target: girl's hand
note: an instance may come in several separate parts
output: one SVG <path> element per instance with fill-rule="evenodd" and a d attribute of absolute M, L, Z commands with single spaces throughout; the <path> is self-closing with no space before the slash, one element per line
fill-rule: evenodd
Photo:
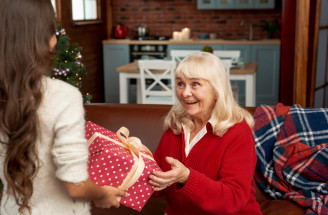
<path fill-rule="evenodd" d="M 149 183 L 155 186 L 154 191 L 159 191 L 173 184 L 174 183 L 178 183 L 185 184 L 188 179 L 190 174 L 190 170 L 186 167 L 179 161 L 171 157 L 166 157 L 166 162 L 171 165 L 171 170 L 170 170 L 166 172 L 154 171 L 149 177 Z"/>
<path fill-rule="evenodd" d="M 103 208 L 109 208 L 113 206 L 117 208 L 120 206 L 119 202 L 122 197 L 126 197 L 127 195 L 127 193 L 117 188 L 110 186 L 104 186 L 100 188 L 102 188 L 104 193 L 104 196 L 101 198 L 93 201 L 96 207 Z"/>

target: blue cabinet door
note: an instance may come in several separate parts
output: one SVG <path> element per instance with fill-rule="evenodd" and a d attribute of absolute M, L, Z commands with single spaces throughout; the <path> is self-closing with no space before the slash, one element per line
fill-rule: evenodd
<path fill-rule="evenodd" d="M 200 9 L 234 9 L 236 6 L 236 0 L 197 0 L 197 8 Z"/>
<path fill-rule="evenodd" d="M 119 44 L 120 45 L 114 44 L 104 44 L 103 47 L 103 53 L 104 75 L 104 88 L 105 102 L 108 103 L 119 103 L 119 75 L 116 69 L 118 67 L 129 63 L 129 46 L 124 44 L 123 45 Z"/>
<path fill-rule="evenodd" d="M 273 9 L 275 5 L 275 1 L 273 0 L 197 0 L 197 9 L 219 9 L 217 10 L 226 9 Z"/>
<path fill-rule="evenodd" d="M 241 9 L 251 9 L 255 7 L 255 1 L 253 0 L 236 0 L 236 8 Z"/>
<path fill-rule="evenodd" d="M 218 0 L 197 0 L 197 9 L 215 9 L 216 7 L 216 1 Z"/>
<path fill-rule="evenodd" d="M 217 0 L 216 4 L 216 8 L 219 9 L 235 9 L 236 7 L 236 0 Z"/>
<path fill-rule="evenodd" d="M 275 1 L 273 0 L 255 0 L 255 8 L 258 9 L 273 9 L 275 5 Z"/>
<path fill-rule="evenodd" d="M 258 64 L 256 75 L 256 106 L 263 104 L 272 105 L 276 105 L 279 100 L 279 90 L 280 56 L 280 45 L 253 45 L 251 48 L 251 61 L 257 62 Z"/>

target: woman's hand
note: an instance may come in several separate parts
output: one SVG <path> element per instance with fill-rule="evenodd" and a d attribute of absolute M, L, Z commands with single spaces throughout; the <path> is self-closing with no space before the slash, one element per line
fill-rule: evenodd
<path fill-rule="evenodd" d="M 148 177 L 150 178 L 149 183 L 155 186 L 154 191 L 159 191 L 166 188 L 174 183 L 178 183 L 185 184 L 188 179 L 190 174 L 190 170 L 186 167 L 179 161 L 171 157 L 166 157 L 166 162 L 171 165 L 171 170 L 167 171 L 168 172 L 155 171 Z"/>
<path fill-rule="evenodd" d="M 103 196 L 100 198 L 93 201 L 96 207 L 103 208 L 109 208 L 113 206 L 117 208 L 120 206 L 119 202 L 121 198 L 121 197 L 125 197 L 127 196 L 126 192 L 123 191 L 117 188 L 110 186 L 104 186 L 100 188 L 103 190 L 104 196 Z"/>

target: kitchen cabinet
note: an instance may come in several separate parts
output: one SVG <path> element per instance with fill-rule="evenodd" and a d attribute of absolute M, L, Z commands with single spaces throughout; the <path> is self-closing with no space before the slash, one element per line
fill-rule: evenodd
<path fill-rule="evenodd" d="M 273 0 L 255 0 L 255 8 L 260 9 L 274 9 L 275 5 L 275 1 Z"/>
<path fill-rule="evenodd" d="M 257 62 L 258 64 L 256 75 L 256 105 L 259 106 L 260 104 L 275 105 L 278 103 L 279 97 L 279 82 L 280 60 L 280 45 L 242 45 L 224 44 L 220 45 L 214 44 L 209 44 L 213 49 L 218 50 L 240 50 L 242 59 L 247 62 Z M 176 44 L 168 45 L 168 50 L 176 49 L 187 50 L 201 50 L 204 45 Z M 239 93 L 239 100 L 241 105 L 244 105 L 245 93 L 245 83 L 241 81 L 238 81 Z"/>
<path fill-rule="evenodd" d="M 235 9 L 236 7 L 236 1 L 234 0 L 216 0 L 216 1 L 214 0 L 216 3 L 215 9 Z"/>
<path fill-rule="evenodd" d="M 119 75 L 117 71 L 116 70 L 117 67 L 127 64 L 130 62 L 129 57 L 129 45 L 125 44 L 104 44 L 103 47 L 103 54 L 104 76 L 105 103 L 119 103 Z"/>
<path fill-rule="evenodd" d="M 275 0 L 197 0 L 197 8 L 200 9 L 274 9 L 275 4 Z"/>
<path fill-rule="evenodd" d="M 214 0 L 197 0 L 197 9 L 215 9 L 216 7 L 216 2 L 218 1 Z"/>
<path fill-rule="evenodd" d="M 255 1 L 253 0 L 236 0 L 236 4 L 235 8 L 244 9 L 251 9 L 255 8 Z"/>
<path fill-rule="evenodd" d="M 256 79 L 256 105 L 259 106 L 260 104 L 275 105 L 279 102 L 279 85 L 280 63 L 280 46 L 276 45 L 253 45 L 251 49 L 251 60 L 258 63 Z"/>

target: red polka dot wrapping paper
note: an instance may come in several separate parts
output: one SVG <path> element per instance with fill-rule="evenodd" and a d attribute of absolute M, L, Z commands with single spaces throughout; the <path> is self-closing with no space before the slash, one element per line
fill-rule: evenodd
<path fill-rule="evenodd" d="M 104 186 L 106 185 L 115 187 L 119 187 L 127 180 L 125 180 L 131 173 L 138 163 L 136 163 L 136 159 L 127 148 L 123 147 L 121 142 L 115 133 L 104 128 L 92 122 L 87 122 L 86 129 L 86 138 L 89 140 L 94 139 L 89 145 L 89 154 L 88 167 L 89 177 L 93 182 L 99 186 Z M 149 184 L 149 176 L 154 170 L 161 171 L 160 167 L 158 165 L 152 158 L 150 154 L 141 150 L 140 155 L 145 165 L 140 176 L 133 185 L 125 190 L 128 194 L 128 196 L 120 200 L 120 204 L 124 205 L 140 212 L 152 194 L 153 192 L 152 185 Z M 105 136 L 115 141 L 108 140 L 103 136 Z M 101 135 L 94 138 L 95 133 Z M 120 141 L 120 145 L 116 143 Z"/>

